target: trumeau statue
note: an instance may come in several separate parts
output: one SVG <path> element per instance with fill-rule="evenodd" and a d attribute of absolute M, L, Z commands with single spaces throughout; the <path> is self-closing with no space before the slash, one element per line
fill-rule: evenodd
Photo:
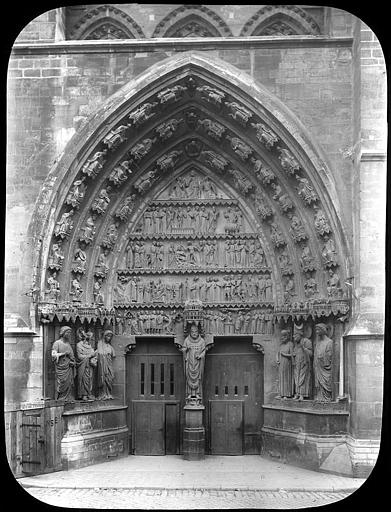
<path fill-rule="evenodd" d="M 294 333 L 293 338 L 294 342 L 293 353 L 293 364 L 294 386 L 294 399 L 302 400 L 310 397 L 310 389 L 312 361 L 312 343 L 308 338 L 304 337 L 304 327 L 302 323 L 300 326 L 294 325 Z"/>
<path fill-rule="evenodd" d="M 60 330 L 60 338 L 53 343 L 51 354 L 53 362 L 55 366 L 56 381 L 55 390 L 55 399 L 58 400 L 60 399 L 66 402 L 73 401 L 74 397 L 74 384 L 75 370 L 76 363 L 73 350 L 70 344 L 71 328 L 67 326 L 63 326 Z"/>
<path fill-rule="evenodd" d="M 201 336 L 197 325 L 193 324 L 190 329 L 190 334 L 187 336 L 181 349 L 183 353 L 185 378 L 186 384 L 186 401 L 192 398 L 196 398 L 202 401 L 202 382 L 204 370 L 206 347 L 205 341 Z"/>
<path fill-rule="evenodd" d="M 77 376 L 77 392 L 78 398 L 84 401 L 90 401 L 95 399 L 92 392 L 94 369 L 97 365 L 97 359 L 96 352 L 91 345 L 92 337 L 92 333 L 85 333 L 81 327 L 77 334 L 79 342 L 76 344 Z"/>
<path fill-rule="evenodd" d="M 290 339 L 290 332 L 287 330 L 282 330 L 280 341 L 281 343 L 277 354 L 279 394 L 276 398 L 280 398 L 284 399 L 292 397 L 292 383 L 293 385 L 292 372 L 293 342 Z"/>
<path fill-rule="evenodd" d="M 321 323 L 315 325 L 316 339 L 314 353 L 314 362 L 313 360 L 314 370 L 315 398 L 317 401 L 330 402 L 332 398 L 332 369 L 333 347 L 333 342 L 327 335 L 327 328 L 325 324 Z"/>
<path fill-rule="evenodd" d="M 113 333 L 110 329 L 104 332 L 103 338 L 98 341 L 97 351 L 98 365 L 98 376 L 97 380 L 98 390 L 98 400 L 104 400 L 113 399 L 112 391 L 113 387 L 114 377 L 113 359 L 115 358 L 115 352 L 111 344 Z"/>

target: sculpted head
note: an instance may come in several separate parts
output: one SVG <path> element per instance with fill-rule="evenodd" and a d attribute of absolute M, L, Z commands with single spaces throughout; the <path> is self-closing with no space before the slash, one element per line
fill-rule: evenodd
<path fill-rule="evenodd" d="M 113 332 L 110 330 L 106 330 L 104 333 L 104 341 L 107 343 L 111 343 L 111 341 L 113 337 Z"/>
<path fill-rule="evenodd" d="M 197 339 L 199 334 L 198 327 L 196 324 L 192 324 L 190 330 L 190 337 L 193 339 Z"/>
<path fill-rule="evenodd" d="M 71 328 L 68 326 L 62 326 L 60 330 L 60 337 L 64 339 L 64 341 L 69 341 L 71 337 Z"/>
<path fill-rule="evenodd" d="M 315 331 L 317 335 L 321 335 L 322 336 L 327 335 L 327 328 L 325 324 L 323 323 L 317 323 L 315 327 Z"/>
<path fill-rule="evenodd" d="M 283 343 L 289 341 L 290 335 L 290 331 L 286 329 L 281 331 L 280 338 L 281 343 Z"/>

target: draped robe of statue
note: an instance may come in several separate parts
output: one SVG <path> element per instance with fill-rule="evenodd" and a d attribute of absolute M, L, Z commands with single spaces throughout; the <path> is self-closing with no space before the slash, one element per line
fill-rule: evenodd
<path fill-rule="evenodd" d="M 205 341 L 198 333 L 198 328 L 196 333 L 194 329 L 189 336 L 185 340 L 182 349 L 184 360 L 184 366 L 186 385 L 186 397 L 197 397 L 202 398 L 202 381 L 204 370 L 205 356 L 206 346 Z"/>
<path fill-rule="evenodd" d="M 57 359 L 53 358 L 55 366 L 56 380 L 56 389 L 55 398 L 67 401 L 72 401 L 74 398 L 73 394 L 75 371 L 75 364 L 76 364 L 73 350 L 70 344 L 65 342 L 61 337 L 60 339 L 54 342 L 52 348 L 52 353 L 64 354 Z"/>
<path fill-rule="evenodd" d="M 301 338 L 300 342 L 295 342 L 293 350 L 293 364 L 294 362 L 293 371 L 294 375 L 295 395 L 303 397 L 309 397 L 310 391 L 311 362 L 312 350 L 312 343 L 308 338 L 302 337 Z"/>
<path fill-rule="evenodd" d="M 98 399 L 100 400 L 113 399 L 112 392 L 114 377 L 113 360 L 115 356 L 115 352 L 111 344 L 105 341 L 105 338 L 98 341 L 97 351 L 98 359 Z M 104 336 L 106 336 L 106 332 Z"/>
<path fill-rule="evenodd" d="M 293 343 L 286 338 L 281 340 L 281 344 L 277 356 L 277 360 L 279 363 L 278 367 L 279 371 L 278 378 L 279 376 L 279 394 L 282 398 L 291 397 L 292 395 L 293 382 L 292 363 Z"/>
<path fill-rule="evenodd" d="M 315 399 L 321 401 L 331 401 L 332 393 L 332 364 L 333 342 L 326 334 L 326 330 L 322 331 L 315 344 L 313 365 L 314 369 Z"/>
<path fill-rule="evenodd" d="M 92 389 L 94 370 L 96 363 L 95 351 L 86 340 L 82 340 L 76 345 L 77 365 L 77 370 L 78 384 L 77 388 L 78 392 L 78 397 L 83 399 L 88 398 L 93 400 Z"/>

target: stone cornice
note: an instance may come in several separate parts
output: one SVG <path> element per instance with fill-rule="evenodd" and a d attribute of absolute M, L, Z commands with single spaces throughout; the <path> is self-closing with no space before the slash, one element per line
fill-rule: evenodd
<path fill-rule="evenodd" d="M 34 55 L 49 55 L 91 53 L 129 53 L 165 51 L 212 50 L 252 49 L 265 48 L 320 47 L 352 47 L 353 37 L 300 36 L 259 36 L 237 37 L 173 38 L 135 39 L 109 40 L 74 40 L 49 43 L 17 43 L 13 47 L 11 56 Z"/>

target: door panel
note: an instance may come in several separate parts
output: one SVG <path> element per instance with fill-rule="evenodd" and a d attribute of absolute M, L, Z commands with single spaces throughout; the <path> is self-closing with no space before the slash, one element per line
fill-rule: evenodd
<path fill-rule="evenodd" d="M 134 454 L 151 455 L 176 454 L 181 450 L 180 435 L 184 394 L 182 354 L 177 350 L 172 340 L 161 338 L 137 340 L 135 348 L 128 357 L 127 364 L 127 398 L 129 406 L 128 411 L 128 424 L 131 425 L 132 437 L 131 449 Z"/>
<path fill-rule="evenodd" d="M 135 417 L 134 426 L 135 450 L 135 455 L 164 455 L 165 451 L 164 440 L 164 412 L 163 403 L 150 401 L 152 402 L 133 401 L 134 419 Z"/>
<path fill-rule="evenodd" d="M 227 401 L 211 400 L 209 403 L 211 423 L 210 425 L 211 453 L 217 455 L 242 455 L 243 439 L 243 416 L 242 412 L 243 408 L 243 401 Z"/>

